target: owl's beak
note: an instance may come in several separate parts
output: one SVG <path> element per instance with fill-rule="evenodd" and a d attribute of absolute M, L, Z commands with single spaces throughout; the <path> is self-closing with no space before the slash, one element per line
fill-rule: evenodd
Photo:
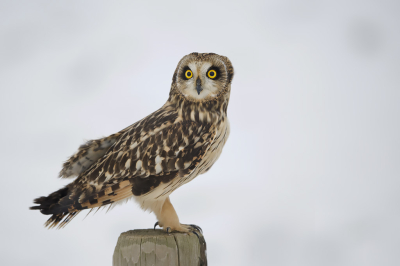
<path fill-rule="evenodd" d="M 201 81 L 199 77 L 198 77 L 196 81 L 196 89 L 198 93 L 199 96 L 200 94 L 200 93 L 203 89 L 201 86 Z"/>

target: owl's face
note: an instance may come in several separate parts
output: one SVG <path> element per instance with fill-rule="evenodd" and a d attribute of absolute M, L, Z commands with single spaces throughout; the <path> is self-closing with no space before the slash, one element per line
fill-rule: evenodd
<path fill-rule="evenodd" d="M 173 78 L 172 89 L 181 94 L 186 99 L 193 102 L 200 102 L 212 100 L 229 91 L 230 86 L 233 76 L 233 68 L 230 60 L 226 57 L 215 54 L 206 54 L 192 53 L 182 58 L 177 67 Z"/>

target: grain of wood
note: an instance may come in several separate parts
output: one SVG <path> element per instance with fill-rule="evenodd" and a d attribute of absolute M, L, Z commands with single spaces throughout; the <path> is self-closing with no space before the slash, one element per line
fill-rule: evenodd
<path fill-rule="evenodd" d="M 169 234 L 162 230 L 145 229 L 128 231 L 121 234 L 116 245 L 113 257 L 113 266 L 200 266 L 207 266 L 206 251 L 206 244 L 203 235 L 199 233 L 199 239 L 194 233 L 171 233 Z"/>

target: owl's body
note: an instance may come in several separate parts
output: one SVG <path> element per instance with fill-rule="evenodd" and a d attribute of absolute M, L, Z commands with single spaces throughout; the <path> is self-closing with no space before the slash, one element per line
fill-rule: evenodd
<path fill-rule="evenodd" d="M 184 232 L 190 231 L 190 227 L 181 224 L 168 196 L 177 188 L 209 170 L 220 155 L 229 135 L 229 124 L 227 113 L 233 69 L 229 59 L 215 54 L 203 54 L 193 53 L 184 57 L 179 63 L 174 75 L 169 99 L 161 108 L 143 119 L 115 134 L 108 137 L 87 142 L 64 164 L 60 177 L 79 176 L 76 180 L 65 187 L 45 197 L 38 198 L 34 202 L 41 205 L 32 207 L 32 209 L 40 209 L 43 214 L 52 214 L 45 225 L 51 227 L 58 226 L 63 227 L 82 210 L 110 205 L 133 197 L 143 209 L 149 209 L 156 214 L 160 226 L 164 228 Z"/>

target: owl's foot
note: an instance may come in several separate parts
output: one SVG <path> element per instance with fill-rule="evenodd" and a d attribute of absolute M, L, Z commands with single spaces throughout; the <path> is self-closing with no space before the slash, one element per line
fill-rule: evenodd
<path fill-rule="evenodd" d="M 161 210 L 157 209 L 153 210 L 155 213 L 158 221 L 155 223 L 154 228 L 155 229 L 157 225 L 163 228 L 166 232 L 170 233 L 171 232 L 183 232 L 181 233 L 197 232 L 202 233 L 202 232 L 201 228 L 195 225 L 189 224 L 190 225 L 181 224 L 177 215 L 174 208 L 171 203 L 169 197 L 167 197 L 164 202 L 162 207 Z M 197 233 L 194 234 L 198 235 Z"/>
<path fill-rule="evenodd" d="M 173 232 L 171 231 L 181 232 L 185 232 L 185 233 L 193 231 L 192 230 L 192 229 L 189 225 L 185 225 L 178 223 L 166 223 L 165 227 L 161 222 L 157 221 L 154 225 L 154 231 L 158 225 L 159 226 L 165 231 L 168 233 Z"/>
<path fill-rule="evenodd" d="M 191 226 L 177 223 L 179 224 L 167 224 L 163 226 L 162 226 L 165 231 L 169 233 L 172 232 L 177 232 L 188 233 L 194 230 L 190 227 Z"/>
<path fill-rule="evenodd" d="M 166 226 L 164 227 L 161 223 L 157 221 L 154 225 L 154 231 L 158 225 L 159 226 L 163 228 L 167 233 L 174 232 L 172 231 L 188 233 L 191 232 L 198 236 L 199 237 L 197 233 L 198 232 L 202 233 L 202 229 L 199 226 L 192 224 L 187 225 L 183 224 Z"/>
<path fill-rule="evenodd" d="M 191 224 L 190 225 L 180 224 L 180 226 L 179 228 L 171 229 L 171 227 L 167 227 L 164 229 L 167 233 L 171 233 L 173 231 L 188 233 L 192 233 L 196 235 L 199 240 L 200 240 L 199 232 L 201 234 L 202 234 L 202 230 L 199 226 Z"/>

